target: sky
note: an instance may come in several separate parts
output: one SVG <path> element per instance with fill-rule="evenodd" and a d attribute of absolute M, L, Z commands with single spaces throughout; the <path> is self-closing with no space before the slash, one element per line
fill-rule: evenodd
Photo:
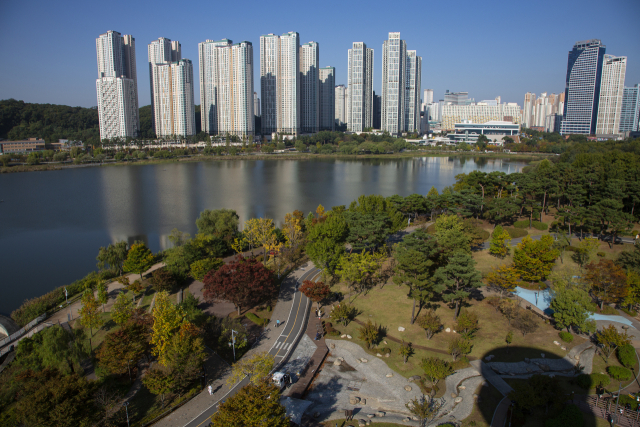
<path fill-rule="evenodd" d="M 0 1 L 0 51 L 5 59 L 0 62 L 0 99 L 13 98 L 30 102 L 89 107 L 97 105 L 95 83 L 97 72 L 95 40 L 101 33 L 111 30 L 133 35 L 136 41 L 139 106 L 150 105 L 147 44 L 161 36 L 181 42 L 183 57 L 193 60 L 196 104 L 199 100 L 197 44 L 208 39 L 249 40 L 254 46 L 254 90 L 260 94 L 259 39 L 262 34 L 298 31 L 302 43 L 312 41 L 319 42 L 321 67 L 336 66 L 336 84 L 347 84 L 348 50 L 354 42 L 364 42 L 374 50 L 374 90 L 380 94 L 382 67 L 382 44 L 390 32 L 400 32 L 408 47 L 422 57 L 422 89 L 434 89 L 434 99 L 442 99 L 445 91 L 466 91 L 477 101 L 501 96 L 504 102 L 516 102 L 522 106 L 525 92 L 564 92 L 568 52 L 576 41 L 598 38 L 605 44 L 607 54 L 628 57 L 625 86 L 640 84 L 640 0 L 540 0 L 533 2 L 492 0 L 344 1 L 206 1 L 180 2 L 173 0 L 110 2 L 56 0 Z"/>

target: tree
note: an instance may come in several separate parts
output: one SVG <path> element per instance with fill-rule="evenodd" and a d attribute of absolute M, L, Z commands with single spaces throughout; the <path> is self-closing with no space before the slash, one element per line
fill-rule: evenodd
<path fill-rule="evenodd" d="M 387 214 L 380 212 L 368 212 L 364 213 L 359 211 L 349 211 L 344 213 L 349 229 L 349 233 L 347 237 L 347 241 L 355 251 L 361 251 L 374 250 L 383 245 L 390 233 L 391 222 Z"/>
<path fill-rule="evenodd" d="M 471 253 L 471 239 L 464 231 L 464 223 L 455 215 L 445 215 L 438 218 L 435 225 L 435 233 L 437 241 L 445 258 L 452 258 L 456 252 Z"/>
<path fill-rule="evenodd" d="M 285 216 L 284 223 L 282 230 L 285 236 L 287 242 L 287 246 L 295 249 L 301 244 L 304 238 L 304 220 L 303 213 L 300 211 L 296 210 L 291 213 L 287 213 Z"/>
<path fill-rule="evenodd" d="M 128 245 L 126 241 L 121 241 L 114 244 L 111 244 L 106 247 L 100 247 L 97 259 L 97 267 L 103 271 L 108 266 L 118 274 L 116 275 L 121 275 L 123 270 L 123 264 L 127 256 L 128 249 Z"/>
<path fill-rule="evenodd" d="M 513 340 L 513 333 L 512 331 L 508 331 L 507 335 L 506 333 L 505 341 L 507 345 L 507 352 L 508 354 L 508 349 L 511 344 Z"/>
<path fill-rule="evenodd" d="M 597 263 L 591 262 L 586 267 L 586 273 L 584 278 L 589 285 L 594 296 L 600 300 L 600 309 L 602 309 L 605 302 L 610 303 L 614 303 L 621 302 L 627 296 L 627 276 L 621 267 L 617 265 L 611 260 L 602 259 Z"/>
<path fill-rule="evenodd" d="M 607 240 L 610 248 L 619 234 L 626 230 L 629 230 L 633 220 L 633 216 L 623 211 L 624 206 L 622 201 L 608 198 L 605 198 L 589 208 L 592 218 L 600 222 L 601 234 L 610 236 Z"/>
<path fill-rule="evenodd" d="M 508 319 L 509 325 L 511 325 L 511 321 L 517 316 L 521 308 L 518 301 L 509 299 L 504 299 L 499 303 L 498 307 L 502 314 Z"/>
<path fill-rule="evenodd" d="M 614 325 L 610 325 L 596 332 L 596 339 L 608 364 L 608 359 L 618 347 L 630 344 L 631 339 L 625 330 L 623 334 L 619 332 Z"/>
<path fill-rule="evenodd" d="M 404 342 L 404 340 L 403 340 L 399 348 L 398 352 L 403 358 L 403 362 L 405 365 L 407 361 L 410 356 L 414 354 L 414 350 L 411 343 L 409 342 Z"/>
<path fill-rule="evenodd" d="M 107 303 L 109 298 L 107 286 L 103 283 L 101 283 L 97 285 L 97 302 L 101 304 L 103 309 L 103 312 L 105 312 L 104 304 L 106 304 Z"/>
<path fill-rule="evenodd" d="M 330 287 L 322 282 L 316 282 L 305 280 L 299 289 L 306 297 L 317 303 L 317 309 L 320 310 L 319 303 L 328 297 L 331 292 Z"/>
<path fill-rule="evenodd" d="M 210 271 L 219 269 L 224 263 L 221 259 L 217 258 L 206 258 L 193 262 L 190 266 L 190 271 L 192 276 L 195 280 L 202 281 L 206 275 Z"/>
<path fill-rule="evenodd" d="M 566 328 L 568 332 L 572 327 L 586 333 L 595 331 L 595 322 L 588 319 L 591 311 L 595 308 L 588 293 L 576 287 L 567 287 L 555 290 L 550 306 L 550 308 L 554 311 L 553 315 L 557 325 L 560 328 Z"/>
<path fill-rule="evenodd" d="M 436 240 L 423 229 L 418 229 L 413 233 L 406 235 L 400 243 L 394 247 L 393 257 L 396 261 L 395 274 L 393 279 L 396 284 L 406 284 L 409 288 L 409 292 L 408 296 L 413 299 L 413 305 L 410 323 L 413 324 L 415 320 L 415 310 L 417 301 L 420 301 L 420 306 L 433 296 L 432 281 L 432 277 L 437 267 L 436 259 L 439 254 Z"/>
<path fill-rule="evenodd" d="M 329 316 L 335 321 L 339 323 L 343 323 L 345 327 L 357 314 L 357 309 L 353 306 L 347 303 L 341 303 L 334 307 Z"/>
<path fill-rule="evenodd" d="M 457 331 L 466 339 L 471 339 L 473 335 L 479 328 L 479 323 L 477 314 L 473 312 L 462 309 L 458 318 L 455 326 Z"/>
<path fill-rule="evenodd" d="M 630 251 L 624 251 L 620 253 L 616 262 L 618 264 L 622 266 L 626 271 L 632 270 L 639 274 L 640 274 L 640 245 L 637 241 L 635 246 L 634 244 L 634 249 Z"/>
<path fill-rule="evenodd" d="M 536 315 L 529 310 L 520 310 L 517 316 L 514 320 L 513 324 L 515 328 L 519 330 L 523 334 L 523 338 L 528 333 L 533 333 L 538 329 L 539 325 L 537 320 Z"/>
<path fill-rule="evenodd" d="M 175 306 L 169 299 L 169 294 L 165 291 L 161 291 L 156 294 L 155 302 L 152 313 L 153 319 L 153 324 L 151 342 L 153 346 L 152 353 L 158 357 L 158 361 L 164 366 L 168 366 L 167 349 L 169 344 L 173 336 L 179 329 L 184 322 L 184 314 L 179 306 Z"/>
<path fill-rule="evenodd" d="M 470 255 L 461 251 L 453 253 L 446 266 L 438 268 L 435 273 L 434 278 L 436 282 L 438 291 L 442 292 L 447 291 L 442 296 L 443 300 L 455 305 L 454 318 L 457 318 L 460 305 L 463 301 L 469 298 L 471 294 L 471 290 L 482 286 L 481 275 L 475 268 L 475 262 Z"/>
<path fill-rule="evenodd" d="M 422 395 L 421 397 L 415 398 L 405 405 L 409 410 L 418 420 L 420 427 L 424 427 L 436 417 L 442 405 L 442 403 L 435 399 L 428 396 Z"/>
<path fill-rule="evenodd" d="M 504 230 L 501 225 L 497 225 L 492 233 L 492 237 L 490 245 L 489 252 L 493 255 L 500 258 L 504 258 L 509 252 L 509 244 L 511 240 L 509 233 Z"/>
<path fill-rule="evenodd" d="M 533 283 L 543 280 L 548 276 L 555 264 L 555 259 L 559 256 L 559 251 L 553 247 L 553 237 L 546 235 L 539 240 L 533 241 L 530 236 L 525 236 L 521 242 L 517 246 L 514 251 L 513 265 L 523 280 Z"/>
<path fill-rule="evenodd" d="M 435 357 L 429 357 L 431 358 L 422 359 L 421 367 L 427 378 L 431 383 L 433 387 L 437 389 L 437 385 L 439 381 L 444 379 L 448 376 L 452 374 L 454 370 L 450 363 L 439 358 Z"/>
<path fill-rule="evenodd" d="M 244 234 L 250 245 L 256 247 L 262 244 L 263 248 L 263 258 L 266 262 L 267 248 L 264 246 L 275 231 L 275 227 L 272 219 L 266 218 L 253 218 L 246 221 L 244 225 Z"/>
<path fill-rule="evenodd" d="M 55 325 L 38 332 L 31 337 L 25 337 L 19 341 L 16 350 L 16 357 L 22 369 L 40 370 L 49 368 L 54 369 L 66 375 L 71 373 L 77 368 L 79 363 L 88 357 L 88 350 L 84 341 L 85 333 L 81 330 L 73 330 L 69 333 L 59 326 Z"/>
<path fill-rule="evenodd" d="M 166 365 L 171 371 L 173 378 L 175 388 L 179 390 L 183 390 L 195 379 L 196 379 L 202 370 L 202 365 L 207 356 L 204 347 L 204 342 L 199 329 L 189 322 L 183 322 L 178 330 L 171 338 L 165 349 L 165 355 Z"/>
<path fill-rule="evenodd" d="M 245 386 L 236 394 L 228 398 L 225 402 L 220 404 L 217 412 L 213 415 L 211 419 L 213 427 L 289 427 L 290 421 L 286 414 L 285 408 L 280 404 L 280 390 L 272 383 L 268 381 L 261 381 L 256 383 L 252 383 Z"/>
<path fill-rule="evenodd" d="M 627 295 L 622 303 L 628 306 L 628 308 L 635 307 L 640 303 L 640 275 L 633 270 L 628 272 L 627 277 Z"/>
<path fill-rule="evenodd" d="M 429 310 L 417 319 L 419 326 L 425 330 L 426 335 L 427 339 L 431 339 L 436 332 L 440 331 L 443 325 L 439 316 L 435 314 L 434 310 Z"/>
<path fill-rule="evenodd" d="M 144 243 L 134 243 L 128 253 L 123 265 L 125 272 L 131 272 L 140 274 L 141 281 L 143 273 L 153 265 L 155 260 L 152 252 L 148 249 Z"/>
<path fill-rule="evenodd" d="M 110 333 L 106 335 L 104 340 L 97 355 L 100 367 L 106 370 L 110 373 L 120 375 L 128 372 L 132 365 L 135 365 L 142 355 L 148 348 L 148 340 L 146 327 L 139 323 L 132 322 L 127 324 L 119 330 Z"/>
<path fill-rule="evenodd" d="M 79 312 L 81 325 L 86 328 L 90 328 L 90 346 L 92 351 L 91 342 L 91 338 L 93 335 L 92 328 L 97 328 L 103 323 L 100 317 L 98 301 L 95 298 L 92 289 L 87 289 L 84 293 L 81 299 L 81 308 Z"/>
<path fill-rule="evenodd" d="M 209 302 L 224 300 L 232 302 L 236 307 L 240 316 L 242 307 L 251 307 L 271 298 L 277 290 L 271 271 L 254 258 L 248 259 L 238 256 L 235 261 L 226 264 L 215 271 L 211 271 L 205 275 L 203 293 L 205 300 Z"/>
<path fill-rule="evenodd" d="M 472 345 L 470 341 L 461 337 L 455 337 L 449 342 L 448 349 L 449 353 L 453 356 L 453 361 L 457 361 L 458 357 L 471 353 Z"/>
<path fill-rule="evenodd" d="M 317 223 L 309 228 L 309 232 L 307 238 L 306 253 L 316 266 L 323 269 L 323 275 L 325 271 L 332 275 L 333 274 L 345 250 L 344 245 L 348 232 L 348 227 L 346 222 L 341 214 L 333 213 L 328 216 L 324 222 Z"/>
<path fill-rule="evenodd" d="M 584 238 L 580 243 L 578 249 L 573 256 L 574 261 L 580 265 L 580 267 L 584 267 L 584 266 L 590 259 L 599 246 L 599 240 L 595 238 Z"/>
<path fill-rule="evenodd" d="M 212 210 L 206 209 L 200 213 L 199 218 L 195 221 L 199 232 L 204 234 L 218 237 L 228 242 L 232 239 L 234 235 L 238 232 L 239 218 L 237 214 L 234 210 L 226 209 L 220 209 Z"/>
<path fill-rule="evenodd" d="M 135 308 L 132 300 L 126 297 L 125 293 L 122 292 L 118 294 L 111 310 L 111 317 L 116 324 L 120 325 L 126 323 L 133 313 Z"/>
<path fill-rule="evenodd" d="M 336 272 L 339 277 L 348 284 L 349 292 L 353 288 L 357 289 L 359 292 L 363 292 L 367 287 L 372 285 L 373 280 L 376 278 L 376 274 L 380 269 L 385 258 L 384 254 L 380 253 L 359 252 L 353 252 L 349 254 L 346 254 L 341 258 Z"/>
<path fill-rule="evenodd" d="M 508 267 L 504 265 L 502 266 L 496 267 L 488 273 L 485 279 L 489 289 L 500 294 L 501 299 L 508 295 L 509 293 L 513 292 L 518 285 L 520 276 L 517 270 L 512 266 Z"/>
<path fill-rule="evenodd" d="M 242 380 L 246 376 L 248 376 L 251 384 L 255 385 L 259 384 L 268 377 L 275 362 L 273 356 L 266 352 L 263 352 L 242 358 L 233 365 L 231 375 L 227 380 L 227 384 L 231 386 Z"/>
<path fill-rule="evenodd" d="M 366 324 L 359 328 L 358 329 L 358 337 L 367 344 L 367 348 L 370 349 L 380 341 L 381 334 L 381 330 L 380 326 L 375 323 L 373 323 L 369 319 Z"/>
<path fill-rule="evenodd" d="M 149 370 L 142 380 L 144 384 L 150 392 L 157 395 L 161 395 L 162 406 L 164 406 L 164 397 L 174 389 L 174 377 L 165 369 L 159 367 L 154 369 Z"/>
<path fill-rule="evenodd" d="M 152 274 L 151 281 L 156 292 L 165 291 L 169 292 L 174 289 L 178 285 L 177 281 L 175 277 L 169 270 L 165 268 L 155 270 Z"/>

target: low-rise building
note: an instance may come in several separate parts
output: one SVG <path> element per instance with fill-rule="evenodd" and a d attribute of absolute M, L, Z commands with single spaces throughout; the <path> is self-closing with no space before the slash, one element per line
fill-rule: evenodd
<path fill-rule="evenodd" d="M 45 149 L 45 142 L 43 139 L 33 138 L 28 138 L 27 140 L 11 141 L 0 141 L 0 153 L 4 154 L 15 153 L 26 153 L 36 151 L 41 151 Z"/>
<path fill-rule="evenodd" d="M 504 121 L 490 121 L 481 124 L 473 123 L 469 121 L 454 124 L 455 132 L 447 135 L 450 141 L 455 142 L 459 142 L 476 143 L 480 134 L 485 135 L 489 141 L 489 144 L 503 145 L 503 140 L 506 136 L 511 137 L 519 135 L 520 129 L 520 124 Z"/>

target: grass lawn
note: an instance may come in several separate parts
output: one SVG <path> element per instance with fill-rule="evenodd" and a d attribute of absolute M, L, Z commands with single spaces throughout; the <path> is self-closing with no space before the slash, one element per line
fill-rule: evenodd
<path fill-rule="evenodd" d="M 80 323 L 78 317 L 69 324 L 74 329 L 80 329 L 85 331 L 87 337 L 91 338 L 91 345 L 94 350 L 103 342 L 106 335 L 111 332 L 118 330 L 121 327 L 113 321 L 109 312 L 103 313 L 101 310 L 100 317 L 102 325 L 98 330 L 93 329 L 93 335 L 90 337 L 90 328 L 84 328 Z"/>
<path fill-rule="evenodd" d="M 505 265 L 510 265 L 512 261 L 513 249 L 511 249 L 509 254 L 503 259 L 497 257 L 490 254 L 488 250 L 476 251 L 472 253 L 473 258 L 476 262 L 476 269 L 482 273 L 483 277 L 490 272 L 495 268 Z"/>

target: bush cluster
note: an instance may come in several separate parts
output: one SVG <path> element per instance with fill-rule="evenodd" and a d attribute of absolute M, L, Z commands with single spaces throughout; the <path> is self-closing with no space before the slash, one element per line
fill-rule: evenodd
<path fill-rule="evenodd" d="M 268 319 L 264 319 L 253 313 L 249 312 L 244 316 L 246 317 L 255 324 L 259 326 L 265 326 L 269 321 Z"/>
<path fill-rule="evenodd" d="M 569 332 L 565 331 L 561 331 L 560 333 L 559 331 L 559 336 L 563 342 L 571 343 L 573 340 L 573 335 Z"/>
<path fill-rule="evenodd" d="M 504 229 L 509 235 L 512 239 L 517 238 L 523 237 L 527 235 L 528 235 L 528 231 L 526 229 L 522 229 L 511 227 L 504 227 Z"/>
<path fill-rule="evenodd" d="M 613 378 L 617 380 L 627 380 L 631 378 L 632 376 L 632 372 L 628 369 L 623 367 L 615 366 L 608 366 L 607 369 L 608 374 Z"/>
<path fill-rule="evenodd" d="M 334 328 L 331 322 L 323 322 L 324 329 L 325 333 L 325 335 L 334 336 L 339 336 L 340 334 L 340 332 Z"/>
<path fill-rule="evenodd" d="M 636 361 L 636 353 L 634 347 L 630 344 L 626 344 L 617 348 L 616 353 L 617 357 L 621 364 L 627 368 L 631 368 L 635 365 Z"/>
<path fill-rule="evenodd" d="M 580 374 L 576 379 L 576 384 L 580 387 L 586 390 L 599 386 L 603 386 L 604 387 L 610 384 L 610 377 L 604 374 L 596 373 L 591 374 Z"/>
<path fill-rule="evenodd" d="M 598 252 L 595 254 L 599 257 L 605 257 L 606 254 L 603 252 Z"/>
<path fill-rule="evenodd" d="M 544 231 L 548 229 L 548 225 L 539 221 L 535 220 L 531 222 L 531 226 L 536 229 L 542 231 Z M 514 222 L 513 226 L 516 228 L 522 229 L 529 228 L 529 220 L 522 220 Z"/>

